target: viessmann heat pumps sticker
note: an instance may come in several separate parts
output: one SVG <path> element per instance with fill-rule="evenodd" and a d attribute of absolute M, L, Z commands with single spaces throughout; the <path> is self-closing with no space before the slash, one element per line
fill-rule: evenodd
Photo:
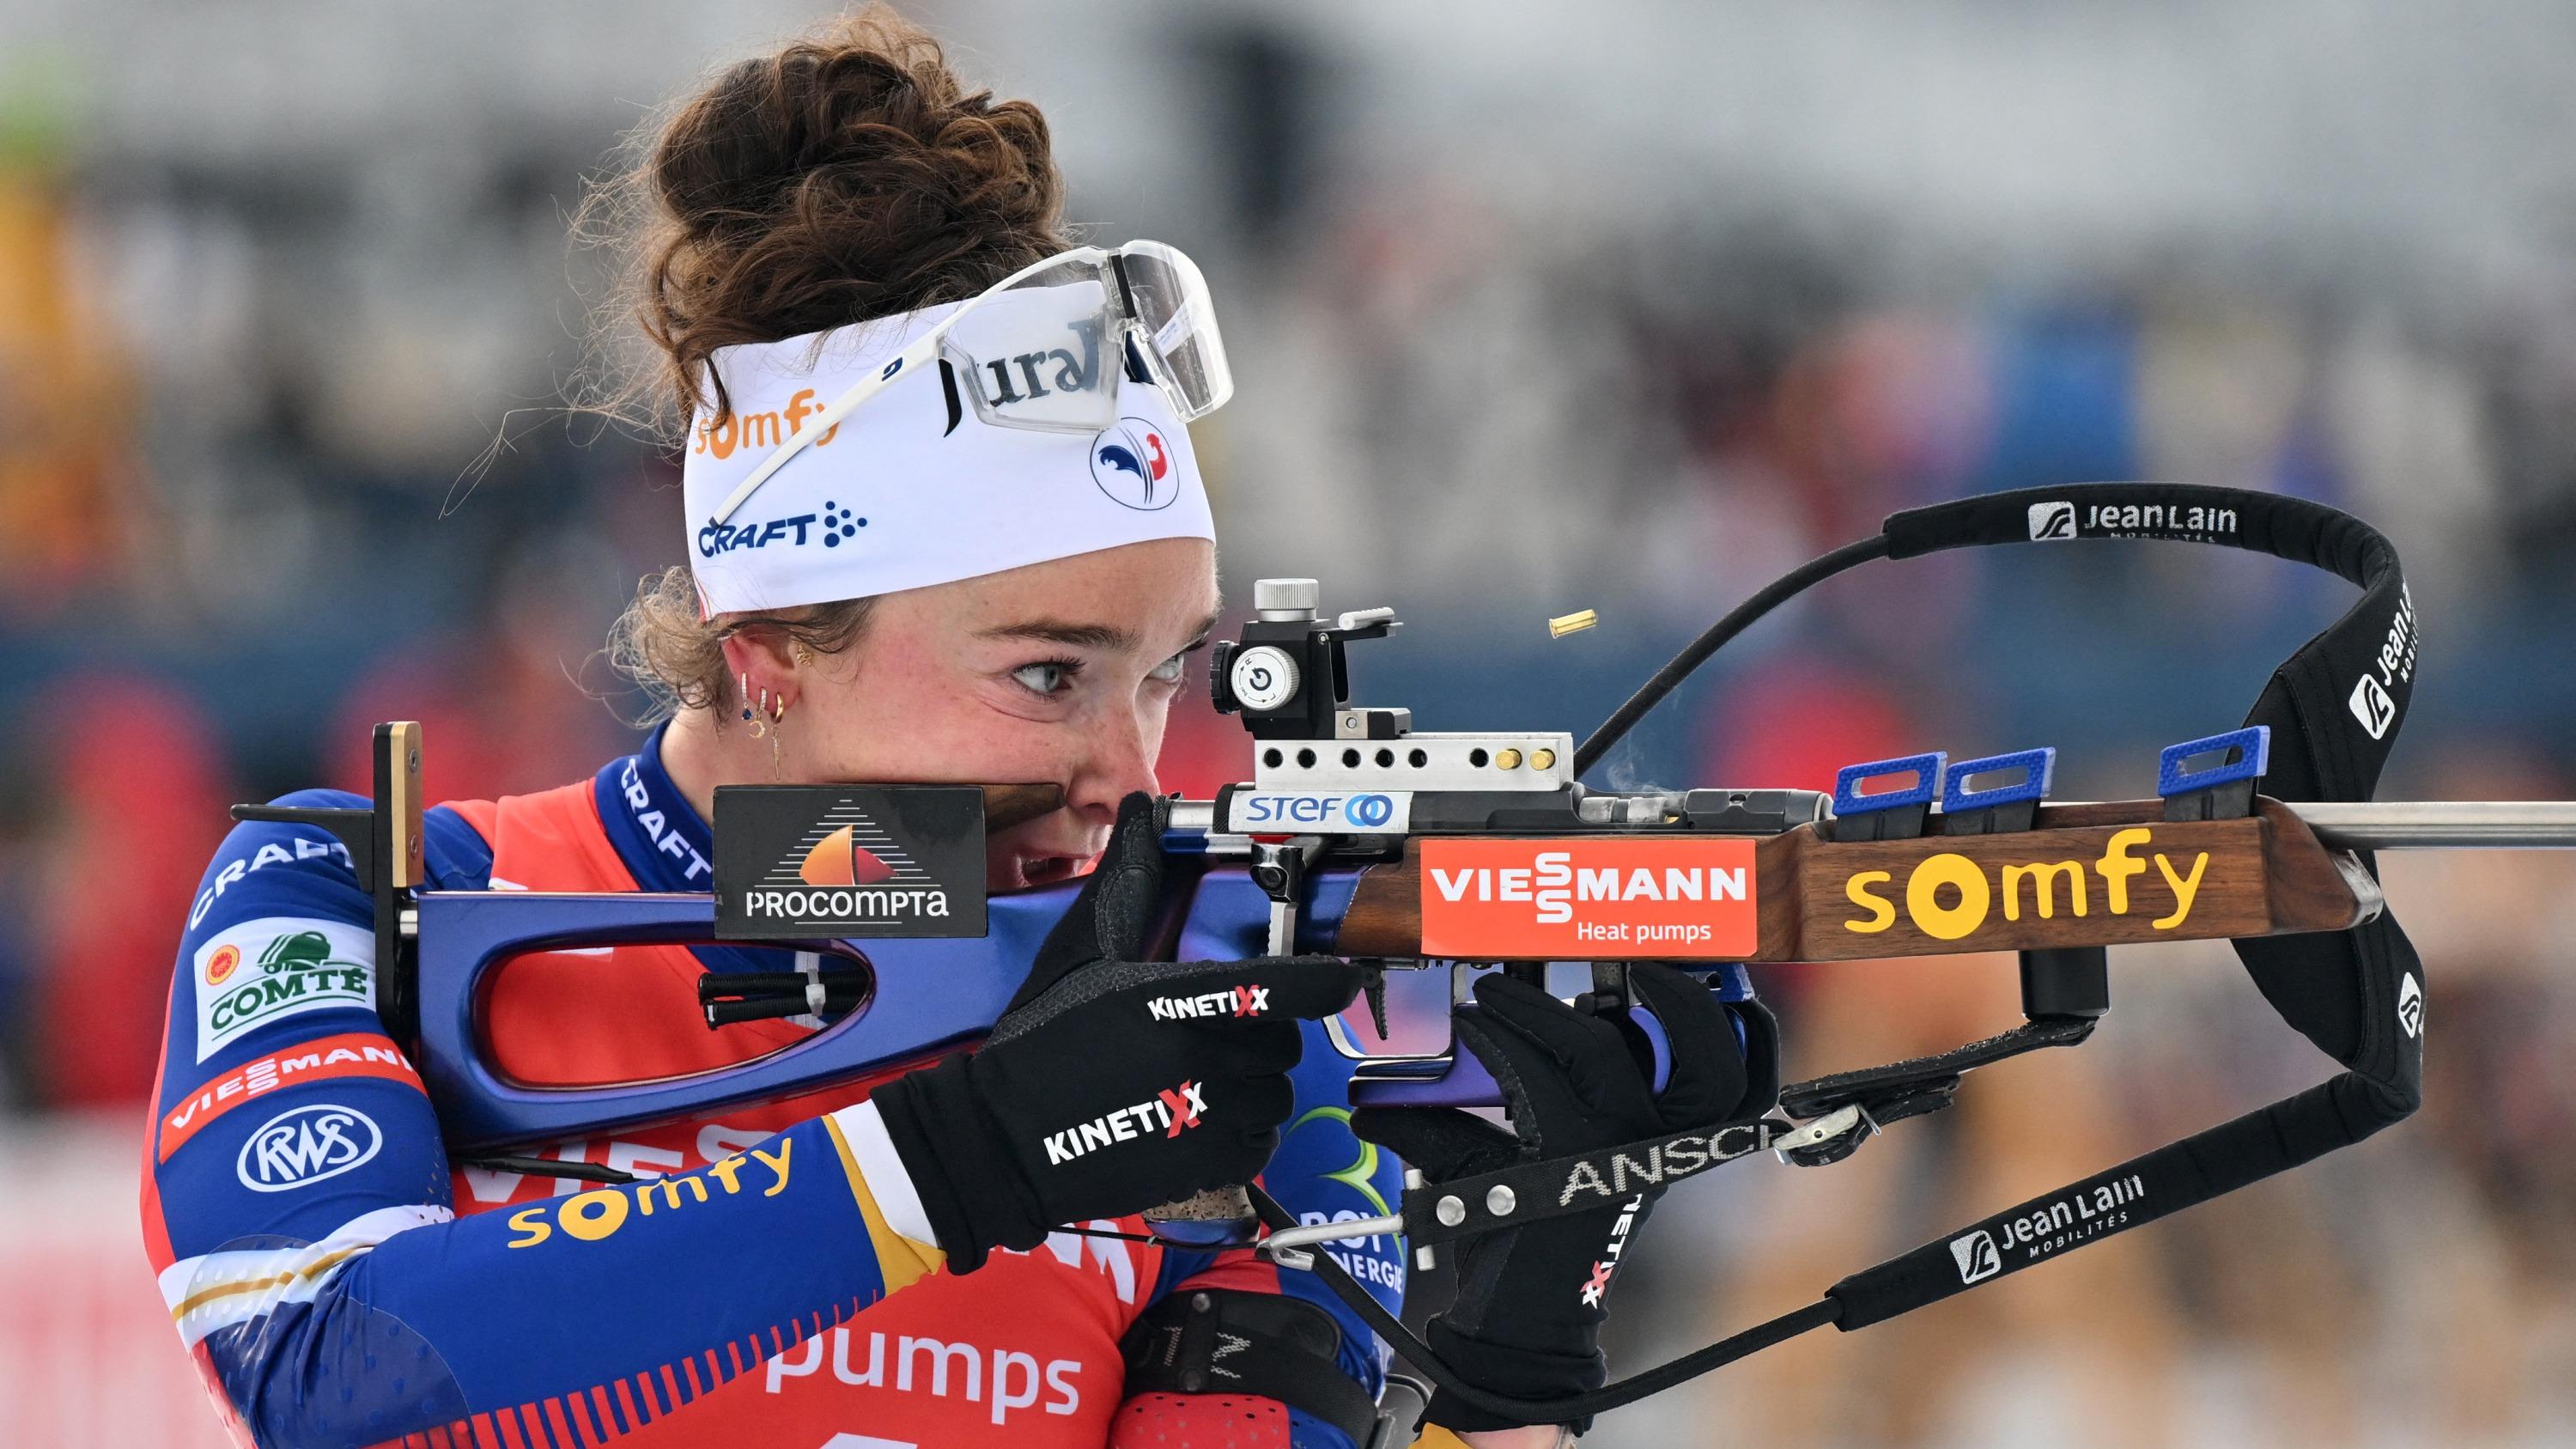
<path fill-rule="evenodd" d="M 1663 958 L 1739 959 L 1756 951 L 1755 841 L 1740 839 L 1428 839 L 1420 841 L 1422 955 L 1459 958 L 1582 959 L 1611 955 Z"/>

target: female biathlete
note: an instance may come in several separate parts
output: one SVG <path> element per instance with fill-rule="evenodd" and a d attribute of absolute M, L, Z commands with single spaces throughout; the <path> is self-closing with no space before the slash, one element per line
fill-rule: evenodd
<path fill-rule="evenodd" d="M 722 784 L 848 781 L 1055 782 L 1062 807 L 990 836 L 990 888 L 1048 887 L 1099 861 L 986 1047 L 830 1091 L 543 1148 L 565 1175 L 451 1162 L 428 1097 L 376 1017 L 369 903 L 342 848 L 312 826 L 247 822 L 226 838 L 191 909 L 176 968 L 143 1193 L 147 1238 L 167 1308 L 240 1439 L 264 1445 L 1309 1445 L 1362 1449 L 1385 1362 L 1373 1336 L 1313 1280 L 1252 1258 L 1137 1240 L 1144 1208 L 1257 1175 L 1286 1208 L 1320 1222 L 1395 1199 L 1398 1163 L 1350 1135 L 1345 1068 L 1311 1024 L 1353 999 L 1355 970 L 1329 956 L 1137 967 L 1161 854 L 1149 804 L 1168 705 L 1218 613 L 1211 520 L 1184 426 L 1231 390 L 1203 282 L 1168 247 L 1072 248 L 1044 120 L 1033 106 L 966 91 L 929 38 L 879 10 L 731 68 L 669 116 L 634 176 L 636 310 L 685 429 L 686 564 L 648 582 L 616 631 L 619 650 L 674 706 L 642 749 L 558 790 L 428 810 L 426 884 L 435 890 L 707 890 L 712 794 Z M 568 950 L 512 964 L 488 1001 L 490 1051 L 518 1079 L 563 1085 L 664 1077 L 746 1060 L 801 1038 L 813 1021 L 704 1026 L 694 992 L 702 971 L 780 969 L 775 951 L 649 946 Z M 1460 1304 L 1432 1327 L 1444 1356 L 1495 1392 L 1547 1393 L 1598 1384 L 1602 1286 L 1635 1211 L 1472 1244 Z M 1655 1131 L 1658 1108 L 1614 1032 L 1514 983 L 1492 982 L 1470 1045 L 1542 1090 L 1557 1153 Z M 1522 1148 L 1507 1132 L 1443 1113 L 1367 1114 L 1362 1126 L 1444 1177 Z M 1185 1108 L 1080 1156 L 1042 1150 L 1063 1129 L 1169 1100 L 1174 1083 L 1196 1084 Z M 1148 999 L 1258 986 L 1268 1006 L 1251 1019 L 1158 1021 Z M 1519 1425 L 1440 1400 L 1431 1415 L 1480 1445 L 1554 1444 L 1565 1427 Z M 1339 1251 L 1392 1307 L 1405 1267 L 1398 1244 L 1379 1237 Z M 1194 1312 L 1259 1350 L 1255 1375 L 1210 1359 L 1226 1334 L 1164 1332 Z M 283 804 L 361 803 L 313 790 Z"/>

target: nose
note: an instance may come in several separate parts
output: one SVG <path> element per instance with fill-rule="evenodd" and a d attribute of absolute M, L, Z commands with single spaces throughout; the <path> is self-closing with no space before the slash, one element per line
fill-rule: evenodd
<path fill-rule="evenodd" d="M 1163 714 L 1159 706 L 1148 709 L 1126 708 L 1103 710 L 1084 730 L 1082 755 L 1067 786 L 1067 804 L 1088 825 L 1104 830 L 1114 822 L 1120 802 L 1132 792 L 1156 793 L 1160 786 L 1154 769 L 1163 733 Z"/>

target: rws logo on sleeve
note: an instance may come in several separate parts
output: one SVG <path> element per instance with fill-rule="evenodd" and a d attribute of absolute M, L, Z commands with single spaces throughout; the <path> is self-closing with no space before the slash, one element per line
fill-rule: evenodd
<path fill-rule="evenodd" d="M 261 1025 L 332 1006 L 372 1008 L 373 933 L 362 927 L 325 919 L 269 917 L 236 924 L 202 943 L 193 958 L 197 1061 L 206 1061 L 219 1049 Z"/>
<path fill-rule="evenodd" d="M 981 937 L 986 933 L 984 795 L 978 786 L 724 786 L 715 793 L 714 861 L 717 935 L 733 939 Z"/>
<path fill-rule="evenodd" d="M 252 1191 L 270 1193 L 294 1190 L 350 1171 L 373 1159 L 382 1147 L 382 1133 L 370 1117 L 354 1108 L 325 1103 L 295 1107 L 277 1115 L 252 1132 L 237 1156 L 237 1180 Z"/>

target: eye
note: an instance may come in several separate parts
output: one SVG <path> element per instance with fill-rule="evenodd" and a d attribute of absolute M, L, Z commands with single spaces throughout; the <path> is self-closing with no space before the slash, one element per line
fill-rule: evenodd
<path fill-rule="evenodd" d="M 1186 653 L 1174 655 L 1157 666 L 1151 671 L 1149 677 L 1162 682 L 1175 682 L 1183 677 L 1186 665 Z"/>
<path fill-rule="evenodd" d="M 1077 660 L 1049 660 L 1027 664 L 1013 670 L 1010 676 L 1024 687 L 1041 696 L 1054 697 L 1070 688 L 1081 667 Z"/>

